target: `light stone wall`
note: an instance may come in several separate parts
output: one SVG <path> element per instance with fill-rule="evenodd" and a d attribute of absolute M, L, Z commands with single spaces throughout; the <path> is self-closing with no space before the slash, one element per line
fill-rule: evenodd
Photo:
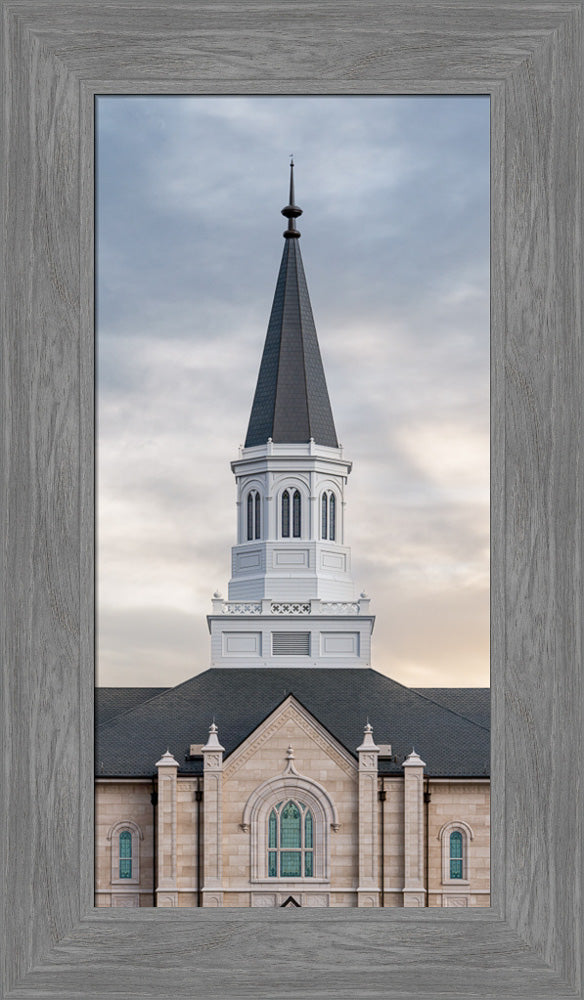
<path fill-rule="evenodd" d="M 319 905 L 319 885 L 313 884 L 314 895 L 309 898 L 308 887 L 300 882 L 258 884 L 254 903 L 249 885 L 251 834 L 241 829 L 243 809 L 248 798 L 262 782 L 285 772 L 288 745 L 294 748 L 293 763 L 297 771 L 323 785 L 338 810 L 339 832 L 328 831 L 331 854 L 330 907 L 357 906 L 358 864 L 358 789 L 356 760 L 352 765 L 305 716 L 289 707 L 272 720 L 268 720 L 240 750 L 225 761 L 223 773 L 223 866 L 224 906 L 277 905 L 288 895 L 302 896 L 302 905 Z M 489 906 L 489 783 L 470 781 L 430 782 L 431 801 L 428 807 L 429 832 L 428 855 L 430 906 Z M 153 836 L 152 782 L 138 781 L 104 781 L 96 780 L 96 906 L 152 906 Z M 197 906 L 197 824 L 196 778 L 177 777 L 176 873 L 179 907 Z M 404 777 L 385 777 L 385 907 L 403 906 L 404 866 Z M 140 844 L 140 881 L 138 885 L 111 885 L 111 843 L 107 836 L 112 827 L 124 820 L 136 824 L 144 834 Z M 475 834 L 469 845 L 470 885 L 442 883 L 442 846 L 438 836 L 444 824 L 464 821 Z"/>
<path fill-rule="evenodd" d="M 153 809 L 151 801 L 153 786 L 151 782 L 126 781 L 114 782 L 98 781 L 95 787 L 95 829 L 96 861 L 95 868 L 96 906 L 110 906 L 114 895 L 137 896 L 140 906 L 152 906 L 153 878 Z M 112 841 L 108 839 L 108 832 L 119 822 L 128 822 L 138 825 L 144 838 L 139 841 L 139 884 L 112 884 Z"/>
<path fill-rule="evenodd" d="M 197 804 L 196 800 L 197 778 L 177 778 L 177 885 L 179 889 L 196 889 L 197 883 Z M 184 901 L 185 893 L 179 894 L 179 906 L 196 905 L 196 891 L 194 903 Z"/>
<path fill-rule="evenodd" d="M 428 810 L 429 837 L 428 854 L 430 906 L 459 905 L 490 906 L 490 787 L 488 782 L 469 782 L 454 781 L 450 782 L 430 782 L 431 801 Z M 442 844 L 438 834 L 446 824 L 461 821 L 466 823 L 475 835 L 468 845 L 469 885 L 457 884 L 458 880 L 449 884 L 443 882 Z M 461 902 L 466 897 L 466 903 Z"/>
<path fill-rule="evenodd" d="M 384 822 L 385 834 L 384 851 L 385 855 L 384 866 L 385 907 L 403 906 L 404 864 L 404 782 L 402 776 L 379 778 L 379 788 L 383 783 L 386 793 L 386 798 L 384 810 Z"/>
<path fill-rule="evenodd" d="M 282 775 L 287 765 L 287 748 L 292 745 L 294 753 L 294 766 L 299 773 L 316 781 L 325 788 L 337 808 L 340 828 L 337 832 L 327 830 L 331 851 L 331 884 L 337 888 L 352 890 L 356 888 L 358 873 L 358 800 L 357 767 L 326 742 L 325 737 L 290 707 L 271 723 L 259 730 L 257 738 L 251 741 L 239 758 L 226 760 L 223 773 L 223 881 L 226 891 L 240 887 L 248 882 L 251 856 L 251 831 L 244 832 L 241 827 L 244 806 L 250 796 L 263 781 Z"/>

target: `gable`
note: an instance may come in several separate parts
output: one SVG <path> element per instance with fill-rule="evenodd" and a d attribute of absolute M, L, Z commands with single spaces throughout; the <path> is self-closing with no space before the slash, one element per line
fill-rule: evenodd
<path fill-rule="evenodd" d="M 357 774 L 357 762 L 337 740 L 290 694 L 230 755 L 225 762 L 223 773 L 227 779 L 243 769 L 253 759 L 254 773 L 258 773 L 258 757 L 266 759 L 266 769 L 282 770 L 288 745 L 292 745 L 300 763 L 305 757 L 309 758 L 307 769 L 312 770 L 320 758 L 323 763 L 330 761 L 353 779 Z"/>

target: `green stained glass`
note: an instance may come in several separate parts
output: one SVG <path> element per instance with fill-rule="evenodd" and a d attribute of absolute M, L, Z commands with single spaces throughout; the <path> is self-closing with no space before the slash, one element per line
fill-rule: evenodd
<path fill-rule="evenodd" d="M 276 814 L 273 809 L 269 818 L 269 848 L 277 848 L 277 819 Z"/>
<path fill-rule="evenodd" d="M 282 810 L 280 818 L 280 844 L 281 848 L 301 848 L 301 816 L 298 807 L 290 800 Z"/>
<path fill-rule="evenodd" d="M 277 851 L 269 851 L 268 856 L 268 873 L 269 877 L 277 877 Z"/>
<path fill-rule="evenodd" d="M 450 879 L 462 879 L 463 875 L 463 839 L 460 831 L 454 831 L 450 836 Z"/>
<path fill-rule="evenodd" d="M 311 812 L 307 811 L 305 818 L 305 847 L 309 848 L 313 848 L 313 824 Z"/>
<path fill-rule="evenodd" d="M 305 854 L 305 877 L 313 877 L 313 852 L 308 850 Z"/>
<path fill-rule="evenodd" d="M 291 877 L 301 877 L 301 851 L 281 851 L 280 858 L 280 875 L 282 878 Z"/>
<path fill-rule="evenodd" d="M 131 833 L 127 830 L 121 832 L 119 838 L 119 878 L 131 878 L 132 874 L 132 869 L 131 850 L 132 844 Z"/>

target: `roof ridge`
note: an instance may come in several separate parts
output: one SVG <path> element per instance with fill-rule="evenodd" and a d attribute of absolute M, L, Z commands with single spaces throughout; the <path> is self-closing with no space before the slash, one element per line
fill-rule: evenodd
<path fill-rule="evenodd" d="M 434 699 L 420 693 L 420 689 L 408 688 L 408 690 L 434 705 L 451 714 L 463 719 L 472 725 L 490 734 L 491 731 L 489 727 L 484 726 L 460 712 L 443 705 Z M 438 688 L 433 690 L 490 690 L 490 688 L 478 688 L 474 689 L 456 688 L 448 688 Z"/>

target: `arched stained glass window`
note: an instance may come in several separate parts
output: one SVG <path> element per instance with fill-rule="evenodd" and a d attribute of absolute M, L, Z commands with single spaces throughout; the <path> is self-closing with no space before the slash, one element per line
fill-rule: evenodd
<path fill-rule="evenodd" d="M 288 490 L 285 490 L 282 496 L 282 537 L 290 537 L 290 494 Z"/>
<path fill-rule="evenodd" d="M 305 869 L 304 873 L 306 877 L 313 877 L 313 821 L 311 812 L 308 809 L 305 815 L 305 834 L 304 838 L 305 850 Z"/>
<path fill-rule="evenodd" d="M 313 819 L 311 811 L 302 803 L 289 800 L 284 804 L 280 803 L 271 810 L 268 821 L 268 877 L 292 878 L 313 877 Z"/>
<path fill-rule="evenodd" d="M 132 878 L 132 836 L 130 830 L 123 830 L 119 836 L 119 878 Z"/>
<path fill-rule="evenodd" d="M 336 499 L 334 493 L 331 492 L 329 499 L 329 539 L 334 541 L 336 532 Z"/>
<path fill-rule="evenodd" d="M 301 495 L 299 491 L 295 489 L 293 496 L 293 537 L 301 537 Z"/>
<path fill-rule="evenodd" d="M 463 837 L 461 831 L 453 831 L 450 835 L 450 879 L 463 879 Z"/>
<path fill-rule="evenodd" d="M 299 877 L 301 873 L 301 823 L 300 810 L 291 800 L 284 807 L 280 815 L 280 877 Z"/>
<path fill-rule="evenodd" d="M 326 493 L 323 493 L 321 501 L 321 535 L 322 539 L 326 539 L 328 531 L 328 498 Z"/>
<path fill-rule="evenodd" d="M 247 539 L 249 540 L 253 539 L 253 496 L 251 492 L 247 495 Z"/>
<path fill-rule="evenodd" d="M 277 817 L 276 813 L 273 809 L 269 818 L 269 833 L 268 844 L 269 848 L 268 859 L 268 873 L 269 877 L 277 877 Z"/>

